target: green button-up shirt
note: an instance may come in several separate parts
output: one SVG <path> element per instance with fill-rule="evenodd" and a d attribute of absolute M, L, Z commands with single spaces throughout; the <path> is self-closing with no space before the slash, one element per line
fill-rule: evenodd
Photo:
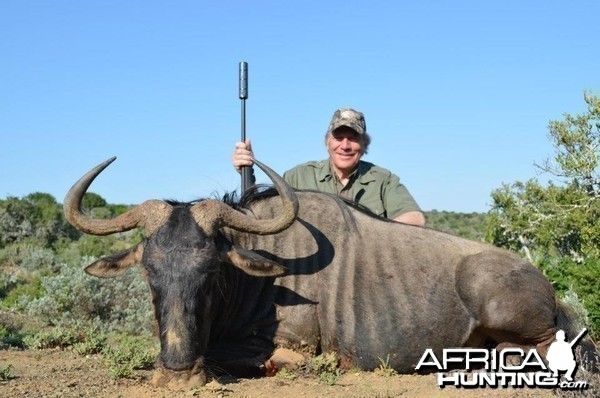
<path fill-rule="evenodd" d="M 354 201 L 368 208 L 378 215 L 392 219 L 404 213 L 412 211 L 421 211 L 414 199 L 405 186 L 401 184 L 397 176 L 388 170 L 361 160 L 357 168 L 351 175 L 348 183 L 344 187 L 331 169 L 330 160 L 313 161 L 299 165 L 284 173 L 283 177 L 293 188 L 313 190 L 335 194 Z"/>

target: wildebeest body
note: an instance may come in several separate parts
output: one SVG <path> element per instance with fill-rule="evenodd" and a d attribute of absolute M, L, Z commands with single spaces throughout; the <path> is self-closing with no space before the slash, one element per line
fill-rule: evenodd
<path fill-rule="evenodd" d="M 468 343 L 480 345 L 486 338 L 509 339 L 515 343 L 538 344 L 554 335 L 557 308 L 552 287 L 539 271 L 512 254 L 488 245 L 471 241 L 433 230 L 380 220 L 344 204 L 337 198 L 319 193 L 297 192 L 300 205 L 297 221 L 288 229 L 276 235 L 263 236 L 227 231 L 226 236 L 239 245 L 257 252 L 288 268 L 288 275 L 275 279 L 273 287 L 261 283 L 263 289 L 271 290 L 277 313 L 276 342 L 298 346 L 303 342 L 324 351 L 337 351 L 345 364 L 373 370 L 389 357 L 389 364 L 400 372 L 412 372 L 426 347 L 439 351 L 443 348 L 464 346 Z M 270 198 L 253 205 L 250 210 L 258 218 L 271 218 L 278 207 L 277 198 Z M 526 335 L 533 324 L 537 330 Z"/>

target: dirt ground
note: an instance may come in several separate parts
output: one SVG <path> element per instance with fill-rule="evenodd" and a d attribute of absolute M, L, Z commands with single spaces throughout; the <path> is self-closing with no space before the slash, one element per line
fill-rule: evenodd
<path fill-rule="evenodd" d="M 305 378 L 301 377 L 291 380 L 278 376 L 253 380 L 249 379 L 223 378 L 212 381 L 203 388 L 184 391 L 175 391 L 162 388 L 155 388 L 148 384 L 152 371 L 141 371 L 137 373 L 138 380 L 124 379 L 113 381 L 109 376 L 108 369 L 99 356 L 82 357 L 72 352 L 55 349 L 46 350 L 0 350 L 0 369 L 11 363 L 10 379 L 0 381 L 0 397 L 139 397 L 163 398 L 200 396 L 205 397 L 271 397 L 275 394 L 282 397 L 461 397 L 555 397 L 554 391 L 539 389 L 483 389 L 472 390 L 458 389 L 454 387 L 441 389 L 437 386 L 435 376 L 403 375 L 387 376 L 370 372 L 353 372 L 345 374 L 332 386 L 323 385 L 315 378 Z"/>

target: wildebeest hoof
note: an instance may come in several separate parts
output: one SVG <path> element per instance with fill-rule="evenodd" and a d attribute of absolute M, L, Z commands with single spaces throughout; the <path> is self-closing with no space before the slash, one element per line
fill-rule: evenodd
<path fill-rule="evenodd" d="M 194 372 L 193 370 L 185 371 L 173 371 L 165 368 L 161 368 L 154 371 L 150 384 L 156 387 L 164 387 L 175 390 L 196 388 L 206 385 L 207 381 L 206 373 L 204 369 Z"/>

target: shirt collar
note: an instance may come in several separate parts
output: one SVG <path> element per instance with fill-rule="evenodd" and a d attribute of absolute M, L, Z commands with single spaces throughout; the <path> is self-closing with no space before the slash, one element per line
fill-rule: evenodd
<path fill-rule="evenodd" d="M 316 174 L 318 181 L 322 182 L 330 180 L 333 176 L 333 174 L 331 170 L 330 161 L 331 160 L 324 160 L 320 162 L 318 170 Z"/>
<path fill-rule="evenodd" d="M 361 161 L 360 160 L 357 168 L 358 176 L 357 178 L 358 182 L 364 185 L 365 184 L 376 181 L 376 179 L 371 170 L 373 166 L 373 164 L 367 162 Z"/>
<path fill-rule="evenodd" d="M 376 180 L 370 171 L 372 164 L 359 160 L 357 168 L 351 174 L 350 179 L 356 178 L 357 181 L 362 184 L 367 184 Z M 317 179 L 321 182 L 330 180 L 334 177 L 331 166 L 331 161 L 328 159 L 321 162 L 321 166 L 317 173 Z"/>

